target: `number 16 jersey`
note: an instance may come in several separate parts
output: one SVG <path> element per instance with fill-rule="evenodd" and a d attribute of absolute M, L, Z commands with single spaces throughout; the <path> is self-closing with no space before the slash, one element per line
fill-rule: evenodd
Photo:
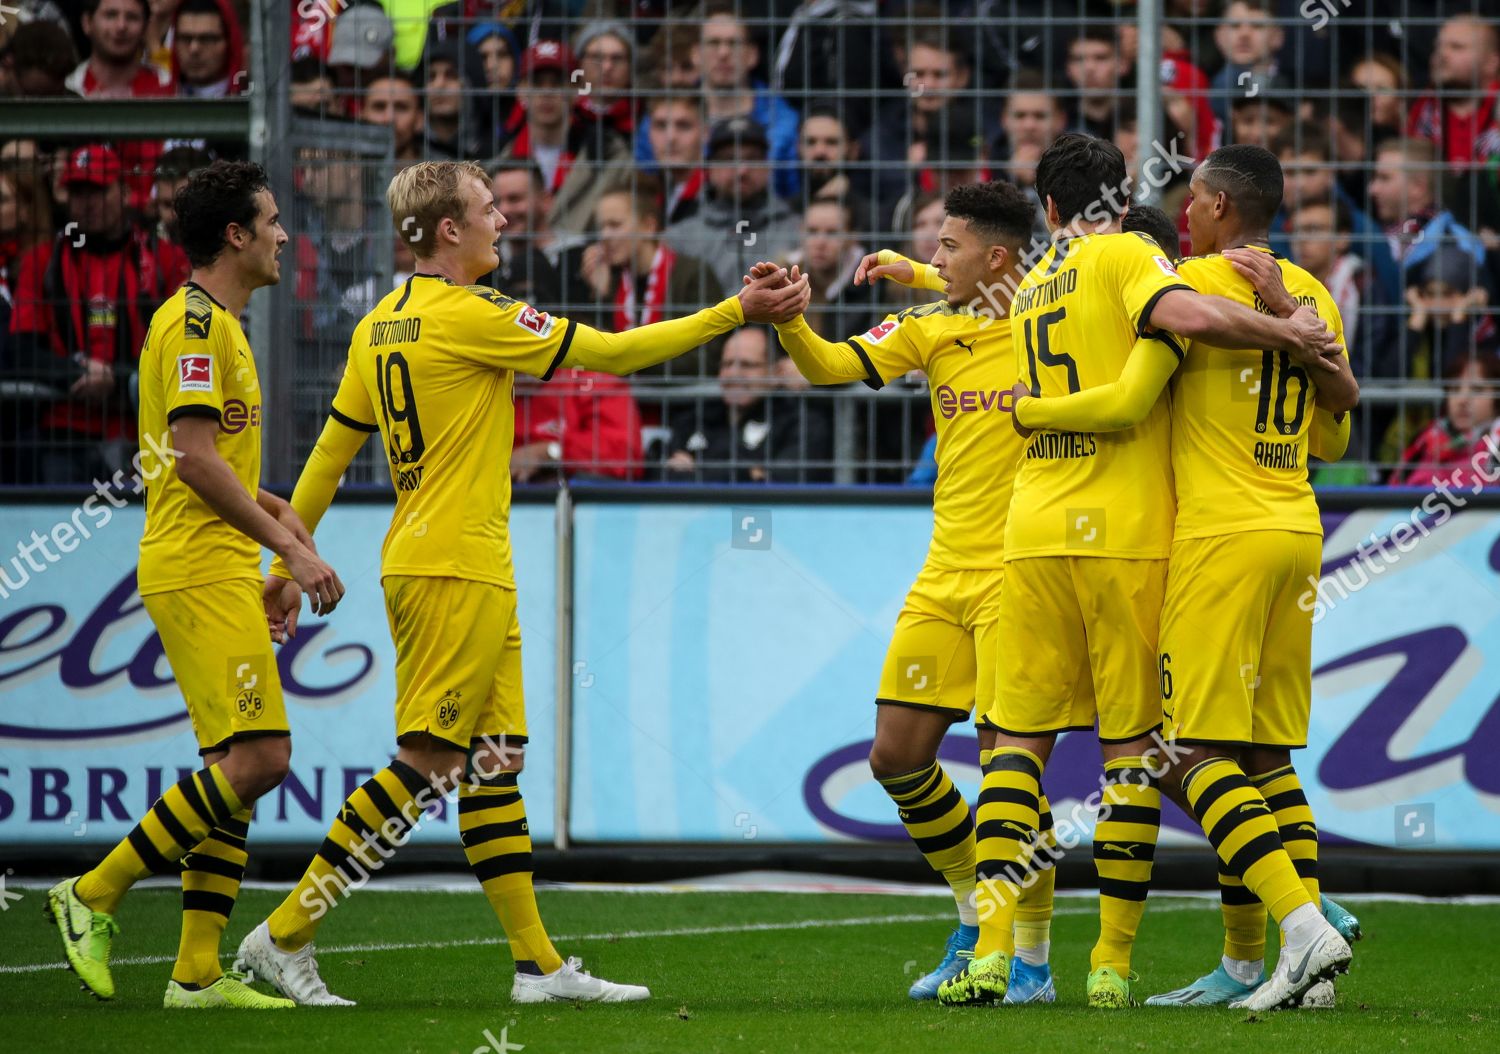
<path fill-rule="evenodd" d="M 333 401 L 331 417 L 345 426 L 380 435 L 398 500 L 382 549 L 382 575 L 450 577 L 515 588 L 508 525 L 511 494 L 510 463 L 514 434 L 514 371 L 548 379 L 567 353 L 576 325 L 486 288 L 458 286 L 439 276 L 416 274 L 387 296 L 355 327 L 343 379 Z"/>
<path fill-rule="evenodd" d="M 1227 350 L 1196 341 L 1189 344 L 1172 383 L 1172 456 L 1178 507 L 1175 534 L 1176 539 L 1208 537 L 1255 530 L 1279 530 L 1322 535 L 1321 519 L 1306 467 L 1316 390 L 1304 369 L 1292 362 L 1285 351 Z M 1271 313 L 1247 279 L 1238 275 L 1225 257 L 1217 254 L 1181 261 L 1181 275 L 1199 292 L 1223 296 L 1266 314 Z M 1332 296 L 1309 272 L 1277 256 L 1284 285 L 1299 305 L 1311 307 L 1344 343 L 1342 320 Z"/>
<path fill-rule="evenodd" d="M 1087 556 L 1156 560 L 1169 555 L 1174 510 L 1168 408 L 1162 399 L 1139 425 L 1119 432 L 1036 431 L 1021 456 L 1005 537 L 1006 560 L 1044 556 Z M 1011 303 L 1011 330 L 1020 378 L 1038 398 L 1058 397 L 1117 381 L 1159 298 L 1172 290 L 1189 288 L 1153 241 L 1135 232 L 1059 238 L 1022 281 Z"/>

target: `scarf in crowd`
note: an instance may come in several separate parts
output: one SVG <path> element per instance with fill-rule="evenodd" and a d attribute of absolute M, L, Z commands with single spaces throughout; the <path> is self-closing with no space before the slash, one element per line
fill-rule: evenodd
<path fill-rule="evenodd" d="M 637 301 L 633 268 L 628 266 L 624 269 L 616 290 L 614 324 L 614 332 L 623 332 L 661 320 L 666 302 L 670 275 L 676 260 L 676 254 L 664 243 L 657 248 L 652 260 L 643 297 Z"/>

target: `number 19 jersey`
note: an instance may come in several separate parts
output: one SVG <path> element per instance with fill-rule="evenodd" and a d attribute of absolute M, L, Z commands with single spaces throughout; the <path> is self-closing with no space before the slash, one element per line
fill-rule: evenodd
<path fill-rule="evenodd" d="M 1287 352 L 1223 349 L 1195 341 L 1188 345 L 1172 386 L 1172 455 L 1178 507 L 1175 535 L 1180 540 L 1259 530 L 1279 530 L 1322 535 L 1321 519 L 1306 467 L 1316 391 L 1304 369 L 1291 362 Z M 1183 260 L 1180 273 L 1199 292 L 1224 296 L 1266 314 L 1271 313 L 1249 281 L 1238 275 L 1226 258 L 1218 254 Z M 1343 343 L 1342 319 L 1331 295 L 1309 272 L 1278 256 L 1283 283 L 1299 304 L 1311 307 Z"/>
<path fill-rule="evenodd" d="M 450 577 L 514 588 L 508 521 L 511 494 L 510 463 L 514 433 L 514 370 L 548 379 L 567 353 L 576 325 L 482 287 L 463 287 L 436 276 L 418 274 L 383 299 L 354 329 L 344 378 L 333 400 L 332 418 L 349 427 L 380 434 L 397 496 L 395 512 L 382 549 L 382 578 L 393 575 Z"/>
<path fill-rule="evenodd" d="M 1171 544 L 1173 513 L 1169 410 L 1161 399 L 1142 423 L 1124 431 L 1097 433 L 1040 430 L 1030 437 L 1021 458 L 1005 535 L 1006 561 L 1029 557 L 1065 555 L 1144 559 L 1166 558 Z M 1116 381 L 1157 300 L 1170 290 L 1189 289 L 1155 243 L 1143 235 L 1123 233 L 1059 238 L 1021 283 L 1012 301 L 1011 322 L 1019 374 L 1035 397 L 1061 396 Z"/>

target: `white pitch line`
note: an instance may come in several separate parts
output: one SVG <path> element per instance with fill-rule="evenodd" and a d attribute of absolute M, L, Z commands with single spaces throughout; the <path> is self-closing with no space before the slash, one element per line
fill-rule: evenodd
<path fill-rule="evenodd" d="M 911 914 L 833 919 L 821 919 L 668 929 L 664 930 L 608 932 L 556 936 L 551 939 L 556 942 L 669 938 L 757 932 L 770 932 L 950 920 L 952 912 L 937 914 Z M 317 950 L 324 956 L 347 953 L 410 950 L 433 950 L 462 947 L 501 946 L 509 943 L 503 938 L 466 938 L 432 942 L 382 942 L 321 947 Z M 66 964 L 58 962 L 0 965 L 0 974 L 22 974 L 66 969 Z M 156 955 L 112 959 L 110 966 L 156 965 L 174 962 L 176 956 Z M 1064 909 L 1054 911 L 1054 916 L 1092 913 L 1093 909 Z"/>

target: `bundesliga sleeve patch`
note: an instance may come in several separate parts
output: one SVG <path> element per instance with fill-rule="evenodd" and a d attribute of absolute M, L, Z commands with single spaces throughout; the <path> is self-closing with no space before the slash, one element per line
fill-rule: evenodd
<path fill-rule="evenodd" d="M 543 338 L 548 337 L 555 325 L 556 319 L 545 312 L 540 312 L 530 306 L 526 306 L 514 317 L 515 324 Z"/>
<path fill-rule="evenodd" d="M 179 376 L 179 390 L 209 392 L 213 391 L 213 360 L 211 355 L 181 355 L 177 360 Z"/>
<path fill-rule="evenodd" d="M 1152 257 L 1160 269 L 1167 275 L 1174 278 L 1179 278 L 1180 276 L 1172 263 L 1164 257 L 1159 255 Z"/>
<path fill-rule="evenodd" d="M 864 334 L 865 339 L 873 343 L 878 343 L 882 341 L 898 327 L 899 323 L 894 320 L 886 320 L 873 327 Z"/>

